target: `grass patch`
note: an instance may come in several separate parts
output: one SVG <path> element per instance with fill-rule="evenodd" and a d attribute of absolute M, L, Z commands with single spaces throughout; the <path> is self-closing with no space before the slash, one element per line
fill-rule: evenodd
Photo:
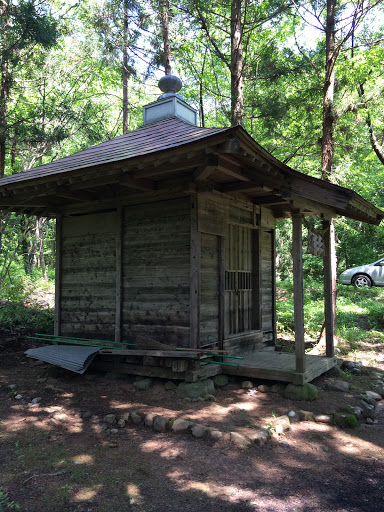
<path fill-rule="evenodd" d="M 359 361 L 362 352 L 373 361 L 376 353 L 383 350 L 384 340 L 384 293 L 383 288 L 375 287 L 358 290 L 352 286 L 338 285 L 337 306 L 337 315 L 336 336 L 339 341 L 339 349 L 341 354 Z M 318 338 L 323 321 L 324 310 L 323 285 L 322 281 L 306 280 L 304 284 L 304 325 L 306 336 L 315 340 Z M 293 284 L 291 280 L 277 283 L 277 331 L 279 337 L 293 341 L 294 329 L 294 312 Z M 293 349 L 292 342 L 288 341 L 284 344 L 287 350 Z"/>
<path fill-rule="evenodd" d="M 1 486 L 0 489 L 0 511 L 11 510 L 20 510 L 20 505 L 12 500 L 11 499 L 8 493 L 4 491 L 4 490 Z"/>
<path fill-rule="evenodd" d="M 1 289 L 0 304 L 0 347 L 2 351 L 13 351 L 23 349 L 23 344 L 25 344 L 25 337 L 39 333 L 52 333 L 54 324 L 54 309 L 53 305 L 54 291 L 54 282 L 41 279 L 22 293 L 18 290 L 11 298 L 6 288 Z"/>

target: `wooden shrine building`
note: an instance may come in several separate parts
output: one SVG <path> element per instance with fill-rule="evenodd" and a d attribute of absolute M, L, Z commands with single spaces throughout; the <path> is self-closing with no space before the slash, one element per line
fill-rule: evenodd
<path fill-rule="evenodd" d="M 384 213 L 351 190 L 297 172 L 270 155 L 240 126 L 229 128 L 201 128 L 196 125 L 196 113 L 177 93 L 176 79 L 169 75 L 161 80 L 164 94 L 156 101 L 144 107 L 144 125 L 134 131 L 72 155 L 0 180 L 0 209 L 57 219 L 57 244 L 55 334 L 120 341 L 132 341 L 143 336 L 175 347 L 223 349 L 234 355 L 250 355 L 248 366 L 228 367 L 230 373 L 304 383 L 334 366 L 331 288 L 331 276 L 335 269 L 329 256 L 330 220 L 339 215 L 378 225 L 384 217 Z M 309 215 L 321 217 L 323 224 L 325 300 L 327 357 L 305 356 L 304 349 L 302 261 L 302 218 Z M 275 221 L 285 217 L 292 217 L 293 239 L 296 355 L 276 353 L 272 362 L 262 350 L 267 345 L 274 345 L 276 336 L 275 291 Z M 291 363 L 284 362 L 289 355 Z"/>

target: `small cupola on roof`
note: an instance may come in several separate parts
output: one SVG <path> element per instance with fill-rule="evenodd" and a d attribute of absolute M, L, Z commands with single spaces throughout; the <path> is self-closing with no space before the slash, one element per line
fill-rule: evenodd
<path fill-rule="evenodd" d="M 176 117 L 190 124 L 197 126 L 197 111 L 185 102 L 181 96 L 177 94 L 182 89 L 182 83 L 180 78 L 171 74 L 167 74 L 159 80 L 158 85 L 163 94 L 159 96 L 157 100 L 144 106 L 144 125 L 171 118 Z"/>

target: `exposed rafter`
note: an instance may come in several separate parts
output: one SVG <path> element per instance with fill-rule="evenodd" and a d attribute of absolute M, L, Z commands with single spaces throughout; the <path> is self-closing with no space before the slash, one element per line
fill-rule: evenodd
<path fill-rule="evenodd" d="M 119 182 L 119 184 L 124 186 L 125 187 L 134 188 L 132 189 L 147 191 L 156 190 L 156 183 L 150 180 L 145 179 L 133 178 L 132 176 L 126 175 L 127 176 L 123 176 Z"/>
<path fill-rule="evenodd" d="M 96 196 L 93 194 L 85 191 L 79 190 L 75 192 L 70 190 L 69 188 L 58 188 L 56 191 L 56 195 L 63 198 L 76 200 L 77 201 L 91 201 L 96 199 Z"/>
<path fill-rule="evenodd" d="M 194 173 L 193 176 L 193 181 L 198 182 L 206 180 L 212 173 L 213 171 L 217 169 L 217 165 L 203 165 L 199 167 L 198 167 Z"/>
<path fill-rule="evenodd" d="M 234 192 L 263 193 L 272 191 L 272 189 L 259 184 L 259 183 L 250 182 L 246 182 L 242 181 L 243 182 L 235 182 L 222 185 L 218 186 L 217 189 L 222 192 Z"/>
<path fill-rule="evenodd" d="M 254 199 L 254 203 L 261 205 L 266 205 L 271 206 L 276 205 L 289 204 L 289 200 L 285 199 L 280 196 L 276 195 L 267 195 L 265 196 L 261 196 Z"/>

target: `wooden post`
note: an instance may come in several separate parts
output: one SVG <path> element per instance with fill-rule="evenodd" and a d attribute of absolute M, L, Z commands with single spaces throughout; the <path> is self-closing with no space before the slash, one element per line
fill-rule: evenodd
<path fill-rule="evenodd" d="M 323 220 L 324 254 L 323 260 L 324 264 L 324 312 L 325 322 L 326 344 L 326 357 L 334 357 L 334 330 L 335 322 L 336 284 L 336 259 L 334 226 L 333 219 L 329 220 Z"/>
<path fill-rule="evenodd" d="M 122 288 L 123 284 L 122 277 L 122 263 L 123 241 L 123 207 L 118 207 L 116 215 L 116 280 L 115 317 L 115 341 L 120 342 L 121 340 L 122 314 Z"/>
<path fill-rule="evenodd" d="M 55 304 L 54 327 L 54 332 L 55 336 L 61 335 L 61 307 L 62 285 L 62 239 L 63 223 L 63 219 L 62 215 L 58 215 L 56 219 L 56 241 L 55 276 Z"/>
<path fill-rule="evenodd" d="M 197 195 L 193 194 L 191 196 L 191 211 L 190 242 L 190 348 L 198 348 L 200 345 L 200 250 L 201 246 L 200 239 L 200 234 L 198 230 L 198 206 Z"/>
<path fill-rule="evenodd" d="M 271 264 L 272 272 L 272 317 L 273 339 L 273 345 L 276 346 L 276 328 L 277 330 L 276 323 L 276 237 L 276 233 L 274 228 L 271 232 L 272 254 L 272 266 Z"/>
<path fill-rule="evenodd" d="M 294 299 L 294 318 L 295 340 L 296 368 L 296 373 L 305 373 L 305 355 L 304 332 L 304 320 L 303 297 L 303 277 L 302 254 L 302 217 L 300 213 L 294 213 L 292 216 L 292 245 L 293 267 Z"/>

